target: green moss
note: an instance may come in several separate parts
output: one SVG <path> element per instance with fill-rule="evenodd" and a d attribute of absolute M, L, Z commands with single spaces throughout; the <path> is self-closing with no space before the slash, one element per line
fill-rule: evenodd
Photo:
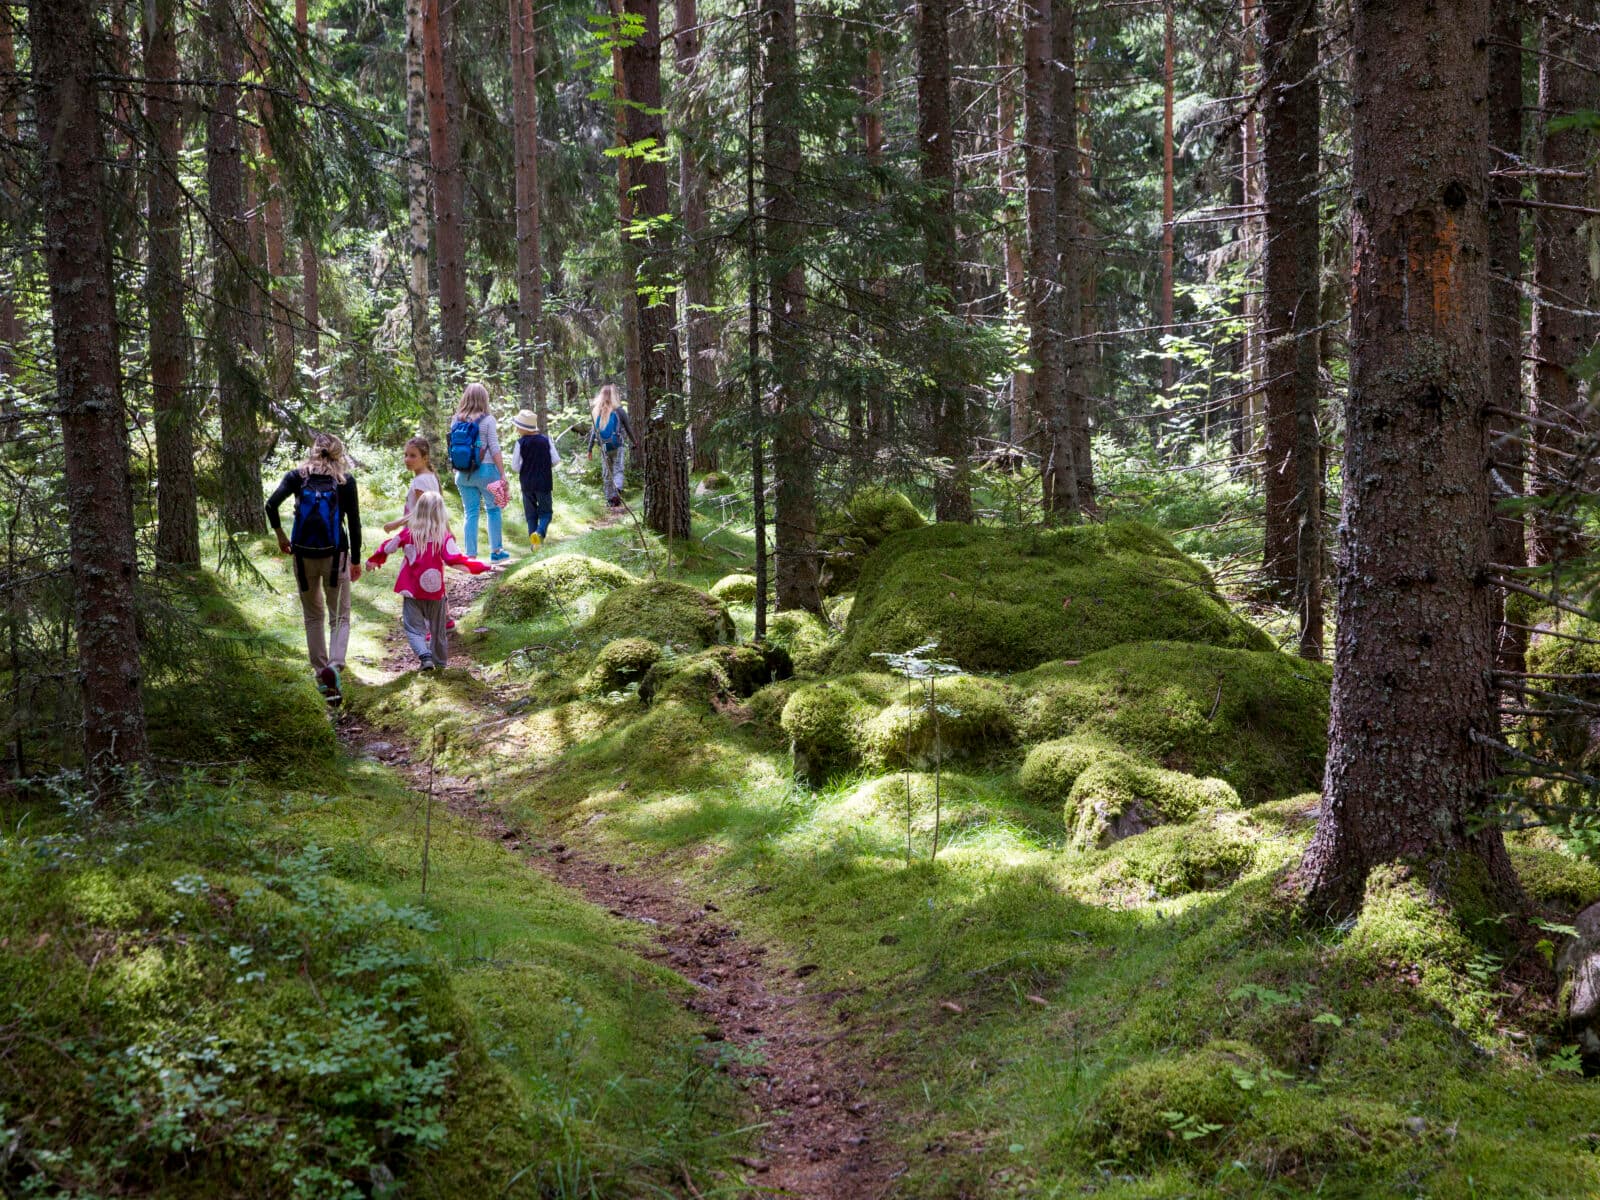
<path fill-rule="evenodd" d="M 865 750 L 865 725 L 890 703 L 892 698 L 902 687 L 902 682 L 891 676 L 869 673 L 862 673 L 799 687 L 790 697 L 782 712 L 781 725 L 792 746 L 796 772 L 818 779 L 861 762 Z"/>
<path fill-rule="evenodd" d="M 625 637 L 639 637 L 674 647 L 696 649 L 731 640 L 734 635 L 733 622 L 722 602 L 686 584 L 663 580 L 619 588 L 601 600 L 593 615 L 581 630 L 589 638 L 610 640 Z"/>
<path fill-rule="evenodd" d="M 727 604 L 753 604 L 757 594 L 757 582 L 754 575 L 744 574 L 732 574 L 723 577 L 715 582 L 709 590 L 709 594 Z"/>
<path fill-rule="evenodd" d="M 439 740 L 438 762 L 470 764 L 477 753 L 474 742 L 462 743 L 457 737 L 482 721 L 485 713 L 495 711 L 490 687 L 462 667 L 453 667 L 429 672 L 410 671 L 382 684 L 346 687 L 346 704 L 352 712 L 373 726 L 400 731 L 425 753 L 437 733 Z"/>
<path fill-rule="evenodd" d="M 1600 900 L 1600 870 L 1592 861 L 1575 857 L 1564 849 L 1512 844 L 1508 848 L 1512 862 L 1528 896 L 1539 905 L 1567 913 L 1575 913 Z"/>
<path fill-rule="evenodd" d="M 1206 571 L 1152 530 L 1134 523 L 1023 531 L 943 524 L 891 535 L 866 564 L 834 670 L 860 669 L 876 651 L 902 652 L 931 641 L 938 644 L 937 655 L 972 671 L 1020 671 L 1054 659 L 1073 659 L 1138 639 L 1158 638 L 1243 649 L 1271 649 L 1267 636 L 1232 613 L 1217 595 Z"/>
<path fill-rule="evenodd" d="M 851 590 L 859 577 L 864 559 L 892 534 L 922 527 L 927 523 L 903 493 L 882 487 L 871 486 L 859 490 L 838 508 L 824 513 L 818 523 L 818 548 L 822 558 L 821 583 L 826 595 Z"/>
<path fill-rule="evenodd" d="M 1209 808 L 1237 808 L 1241 804 L 1235 791 L 1221 780 L 1196 777 L 1141 763 L 1122 755 L 1107 755 L 1096 760 L 1078 775 L 1062 809 L 1069 840 L 1079 848 L 1104 847 L 1121 838 L 1140 833 L 1155 826 L 1182 822 Z"/>
<path fill-rule="evenodd" d="M 1208 1155 L 1247 1114 L 1252 1096 L 1235 1081 L 1235 1073 L 1254 1075 L 1266 1065 L 1261 1053 L 1245 1043 L 1215 1040 L 1196 1051 L 1132 1065 L 1106 1082 L 1093 1108 L 1088 1141 L 1102 1155 L 1125 1160 L 1171 1155 L 1197 1157 Z"/>
<path fill-rule="evenodd" d="M 1018 725 L 1026 742 L 1070 735 L 1094 735 L 1173 769 L 1225 779 L 1248 802 L 1279 798 L 1321 785 L 1325 752 L 1331 670 L 1273 651 L 1253 651 L 1177 642 L 1140 642 L 1115 646 L 1072 663 L 1050 663 L 1013 680 L 1019 691 Z"/>
<path fill-rule="evenodd" d="M 1255 864 L 1258 835 L 1241 812 L 1220 810 L 1203 813 L 1183 824 L 1163 825 L 1121 840 L 1094 857 L 1088 878 L 1104 890 L 1130 890 L 1148 897 L 1168 897 L 1222 888 L 1234 882 Z"/>
<path fill-rule="evenodd" d="M 634 576 L 616 564 L 582 554 L 563 554 L 534 560 L 503 578 L 485 603 L 484 614 L 495 621 L 517 622 L 526 621 L 563 606 L 570 609 L 585 595 L 612 591 L 638 583 Z M 578 613 L 568 614 L 575 620 Z"/>
<path fill-rule="evenodd" d="M 603 693 L 617 690 L 641 679 L 662 657 L 662 647 L 644 638 L 631 637 L 614 640 L 602 647 L 584 680 L 583 691 L 590 693 Z"/>
<path fill-rule="evenodd" d="M 782 722 L 782 715 L 793 693 L 806 684 L 796 679 L 788 679 L 766 685 L 755 692 L 749 699 L 748 708 L 753 728 L 764 737 L 785 737 Z"/>
<path fill-rule="evenodd" d="M 640 684 L 640 698 L 647 704 L 669 699 L 715 707 L 749 697 L 764 685 L 793 676 L 793 667 L 787 652 L 776 646 L 715 646 L 695 654 L 664 659 L 652 666 Z"/>
<path fill-rule="evenodd" d="M 826 671 L 839 643 L 839 635 L 813 614 L 804 610 L 789 610 L 772 615 L 768 625 L 768 640 L 788 651 L 797 671 L 806 674 L 818 674 Z"/>
<path fill-rule="evenodd" d="M 732 481 L 728 475 L 719 471 L 708 471 L 700 480 L 697 486 L 697 490 L 707 494 L 725 490 L 732 485 Z"/>
<path fill-rule="evenodd" d="M 1018 783 L 1026 795 L 1040 803 L 1053 805 L 1065 802 L 1077 780 L 1095 762 L 1107 757 L 1126 758 L 1115 746 L 1101 740 L 1090 738 L 1066 738 L 1036 745 L 1029 750 L 1019 771 Z"/>

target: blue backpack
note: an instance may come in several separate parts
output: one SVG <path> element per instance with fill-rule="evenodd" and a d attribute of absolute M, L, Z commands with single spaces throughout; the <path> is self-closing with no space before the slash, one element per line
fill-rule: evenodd
<path fill-rule="evenodd" d="M 597 419 L 595 429 L 597 439 L 608 449 L 620 449 L 623 445 L 623 440 L 620 423 L 619 410 L 613 410 L 608 416 L 603 427 Z"/>
<path fill-rule="evenodd" d="M 297 495 L 291 539 L 292 549 L 298 554 L 313 558 L 339 554 L 342 516 L 337 483 L 330 475 L 313 474 L 305 478 Z"/>
<path fill-rule="evenodd" d="M 469 472 L 476 470 L 481 462 L 479 447 L 479 422 L 475 419 L 463 419 L 453 421 L 448 436 L 448 451 L 450 464 L 456 471 Z"/>

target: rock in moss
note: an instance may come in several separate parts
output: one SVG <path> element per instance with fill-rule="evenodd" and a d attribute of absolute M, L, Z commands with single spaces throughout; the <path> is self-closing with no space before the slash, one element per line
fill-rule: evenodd
<path fill-rule="evenodd" d="M 737 645 L 713 647 L 695 654 L 663 659 L 652 666 L 640 684 L 640 698 L 647 704 L 669 699 L 711 706 L 747 698 L 766 685 L 793 676 L 793 665 L 786 651 L 776 646 Z"/>
<path fill-rule="evenodd" d="M 189 762 L 246 761 L 252 773 L 267 779 L 313 774 L 332 767 L 339 750 L 325 703 L 305 669 L 270 658 L 242 655 L 238 660 L 209 660 L 180 682 L 162 683 L 146 689 L 147 717 L 152 748 L 160 758 Z"/>
<path fill-rule="evenodd" d="M 781 646 L 791 655 L 796 671 L 806 674 L 819 674 L 826 671 L 839 643 L 839 634 L 810 612 L 803 610 L 790 610 L 774 614 L 768 624 L 768 638 L 773 644 Z"/>
<path fill-rule="evenodd" d="M 1218 777 L 1230 783 L 1249 804 L 1289 796 L 1320 786 L 1325 758 L 1331 669 L 1273 651 L 1254 651 L 1166 641 L 1126 643 L 1084 657 L 1080 662 L 1050 663 L 1013 680 L 1019 695 L 1018 725 L 1025 742 L 1072 735 L 1100 738 L 1176 770 Z"/>
<path fill-rule="evenodd" d="M 656 581 L 618 588 L 603 598 L 582 631 L 588 638 L 609 640 L 625 637 L 637 637 L 680 648 L 698 649 L 732 640 L 734 632 L 733 622 L 722 602 L 693 587 L 673 581 Z"/>
<path fill-rule="evenodd" d="M 726 490 L 732 486 L 732 481 L 727 475 L 719 471 L 710 471 L 705 474 L 696 485 L 696 493 L 702 495 L 711 494 Z"/>
<path fill-rule="evenodd" d="M 1103 863 L 1091 869 L 1090 877 L 1102 884 L 1130 886 L 1159 898 L 1227 887 L 1253 866 L 1258 835 L 1241 812 L 1214 809 L 1182 824 L 1164 825 L 1122 840 L 1103 853 Z"/>
<path fill-rule="evenodd" d="M 713 584 L 709 590 L 710 594 L 726 604 L 753 604 L 757 594 L 757 583 L 754 575 L 738 573 L 725 576 Z"/>
<path fill-rule="evenodd" d="M 604 693 L 617 690 L 642 679 L 646 674 L 662 657 L 661 646 L 644 638 L 629 637 L 615 640 L 602 647 L 585 679 L 583 689 L 587 693 Z"/>
<path fill-rule="evenodd" d="M 1524 845 L 1509 845 L 1508 850 L 1513 864 L 1528 896 L 1540 905 L 1566 913 L 1577 912 L 1600 900 L 1600 869 L 1587 859 L 1579 858 L 1561 849 L 1547 848 Z"/>
<path fill-rule="evenodd" d="M 1263 1054 L 1245 1043 L 1216 1040 L 1193 1052 L 1139 1062 L 1107 1080 L 1094 1104 L 1089 1136 L 1096 1150 L 1111 1158 L 1126 1159 L 1154 1156 L 1206 1156 L 1212 1154 L 1233 1127 L 1247 1115 L 1253 1093 L 1237 1084 L 1237 1076 L 1255 1077 L 1267 1064 Z"/>
<path fill-rule="evenodd" d="M 1527 670 L 1537 675 L 1587 676 L 1591 678 L 1528 679 L 1530 708 L 1541 711 L 1527 719 L 1523 735 L 1537 755 L 1566 765 L 1587 769 L 1600 768 L 1600 718 L 1581 707 L 1600 704 L 1600 623 L 1548 608 L 1535 623 L 1536 631 L 1531 637 L 1526 656 Z M 1581 785 L 1554 782 L 1547 786 L 1545 798 L 1558 804 L 1582 804 L 1586 802 Z M 1580 701 L 1580 707 L 1570 703 L 1568 699 Z"/>
<path fill-rule="evenodd" d="M 1272 644 L 1263 633 L 1234 614 L 1218 596 L 1207 572 L 1155 531 L 1132 522 L 1054 530 L 1006 530 L 945 523 L 891 535 L 865 565 L 835 670 L 860 670 L 877 651 L 902 652 L 931 641 L 938 644 L 938 655 L 971 671 L 1021 671 L 1055 659 L 1077 659 L 1118 644 L 1154 638 L 1242 649 L 1269 650 Z"/>
<path fill-rule="evenodd" d="M 892 534 L 922 527 L 927 523 L 903 493 L 886 488 L 873 486 L 860 489 L 838 508 L 824 513 L 819 523 L 817 541 L 822 560 L 821 581 L 824 593 L 830 595 L 849 590 L 856 585 L 864 559 Z"/>
<path fill-rule="evenodd" d="M 1063 738 L 1034 746 L 1027 752 L 1017 780 L 1026 795 L 1043 804 L 1062 804 L 1070 794 L 1079 777 L 1095 763 L 1108 756 L 1125 757 L 1114 745 L 1094 738 Z"/>
<path fill-rule="evenodd" d="M 789 698 L 782 712 L 781 727 L 792 743 L 796 772 L 818 778 L 861 763 L 866 742 L 865 727 L 903 688 L 903 682 L 892 676 L 866 672 L 799 687 Z"/>
<path fill-rule="evenodd" d="M 806 684 L 793 678 L 765 685 L 750 696 L 748 705 L 752 727 L 764 736 L 773 737 L 783 736 L 782 715 L 790 699 L 796 690 Z"/>
<path fill-rule="evenodd" d="M 1078 775 L 1062 809 L 1069 840 L 1078 848 L 1103 848 L 1121 839 L 1163 825 L 1188 821 L 1207 808 L 1240 808 L 1239 796 L 1223 780 L 1200 778 L 1143 763 L 1121 754 L 1111 754 L 1098 758 Z"/>
<path fill-rule="evenodd" d="M 580 554 L 562 554 L 550 558 L 537 560 L 505 577 L 486 602 L 485 613 L 491 619 L 508 622 L 526 621 L 543 615 L 563 605 L 571 606 L 581 598 L 592 593 L 606 593 L 638 583 L 637 579 L 623 568 L 603 560 Z"/>

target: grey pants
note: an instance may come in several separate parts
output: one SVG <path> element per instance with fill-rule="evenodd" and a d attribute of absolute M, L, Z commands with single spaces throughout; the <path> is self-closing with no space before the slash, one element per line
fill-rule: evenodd
<path fill-rule="evenodd" d="M 439 668 L 448 665 L 447 623 L 447 606 L 445 600 L 416 599 L 407 597 L 403 599 L 401 619 L 403 631 L 413 651 L 423 660 L 431 659 Z M 431 632 L 431 643 L 427 638 Z"/>
<path fill-rule="evenodd" d="M 301 558 L 296 562 L 297 584 L 303 583 L 299 595 L 304 619 L 308 656 L 314 672 L 328 666 L 343 670 L 350 634 L 351 594 L 347 554 L 336 557 Z"/>
<path fill-rule="evenodd" d="M 624 485 L 624 447 L 611 448 L 602 446 L 602 482 L 605 495 L 608 501 L 620 496 Z"/>

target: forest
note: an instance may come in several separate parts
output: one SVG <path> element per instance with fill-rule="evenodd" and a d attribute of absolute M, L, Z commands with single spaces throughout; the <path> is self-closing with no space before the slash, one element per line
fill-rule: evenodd
<path fill-rule="evenodd" d="M 1595 0 L 231 0 L 227 0 L 0 0 L 0 1197 L 964 1200 L 1600 1197 L 1600 404 L 1600 4 Z"/>

